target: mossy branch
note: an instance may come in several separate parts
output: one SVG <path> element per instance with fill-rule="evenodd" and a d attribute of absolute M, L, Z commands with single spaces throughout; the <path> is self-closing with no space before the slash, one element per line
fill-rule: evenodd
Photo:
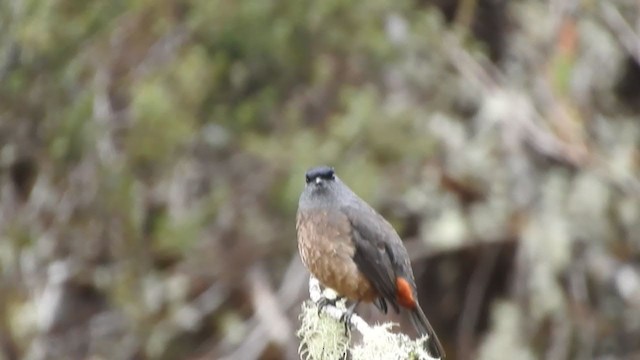
<path fill-rule="evenodd" d="M 331 289 L 327 289 L 323 292 L 318 280 L 312 277 L 309 282 L 310 300 L 303 303 L 300 316 L 301 325 L 297 335 L 301 339 L 299 352 L 302 359 L 307 360 L 344 359 L 348 357 L 354 360 L 387 359 L 406 360 L 404 359 L 428 360 L 435 359 L 427 354 L 423 346 L 427 336 L 412 341 L 406 334 L 392 333 L 391 329 L 398 324 L 387 323 L 371 326 L 355 313 L 350 320 L 351 328 L 356 330 L 362 335 L 362 339 L 356 344 L 352 344 L 351 331 L 345 332 L 344 323 L 340 320 L 347 311 L 345 300 L 338 300 L 335 305 L 326 305 L 320 312 L 317 303 L 322 298 L 335 298 L 336 294 Z"/>

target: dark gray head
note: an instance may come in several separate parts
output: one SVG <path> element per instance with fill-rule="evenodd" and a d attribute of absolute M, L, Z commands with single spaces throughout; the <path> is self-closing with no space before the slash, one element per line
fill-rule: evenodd
<path fill-rule="evenodd" d="M 326 166 L 320 166 L 309 169 L 306 173 L 305 176 L 306 185 L 299 199 L 299 209 L 304 209 L 328 207 L 336 207 L 359 200 L 359 199 L 338 177 L 332 167 Z"/>
<path fill-rule="evenodd" d="M 305 177 L 306 184 L 314 183 L 320 185 L 328 181 L 335 180 L 335 172 L 333 168 L 328 166 L 319 166 L 311 169 L 306 172 Z"/>

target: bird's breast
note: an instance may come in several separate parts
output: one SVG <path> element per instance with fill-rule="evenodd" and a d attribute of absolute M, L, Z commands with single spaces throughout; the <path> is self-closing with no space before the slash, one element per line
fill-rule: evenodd
<path fill-rule="evenodd" d="M 339 211 L 332 211 L 328 209 L 311 210 L 299 211 L 297 217 L 297 233 L 299 250 L 302 261 L 311 273 L 325 286 L 332 288 L 341 295 L 354 300 L 372 301 L 376 297 L 376 293 L 370 282 L 364 277 L 353 260 L 355 246 L 351 238 L 351 225 L 347 217 Z"/>

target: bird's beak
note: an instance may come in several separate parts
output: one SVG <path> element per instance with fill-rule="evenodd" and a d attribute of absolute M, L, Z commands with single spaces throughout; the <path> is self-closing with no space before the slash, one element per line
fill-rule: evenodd
<path fill-rule="evenodd" d="M 315 183 L 318 184 L 320 184 L 322 182 L 322 178 L 318 177 L 315 178 Z"/>

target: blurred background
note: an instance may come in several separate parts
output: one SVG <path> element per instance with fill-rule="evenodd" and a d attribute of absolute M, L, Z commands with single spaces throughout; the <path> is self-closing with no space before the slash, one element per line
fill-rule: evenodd
<path fill-rule="evenodd" d="M 307 168 L 320 164 L 331 164 L 353 189 L 391 221 L 405 241 L 412 257 L 422 305 L 452 359 L 639 359 L 640 350 L 640 3 L 636 0 L 602 1 L 552 0 L 506 0 L 240 1 L 196 0 L 122 1 L 12 0 L 0 4 L 0 359 L 297 359 L 299 306 L 308 296 L 308 275 L 298 259 L 294 217 Z M 399 330 L 413 331 L 402 318 L 385 317 L 363 305 L 361 314 L 370 321 L 400 321 Z"/>

